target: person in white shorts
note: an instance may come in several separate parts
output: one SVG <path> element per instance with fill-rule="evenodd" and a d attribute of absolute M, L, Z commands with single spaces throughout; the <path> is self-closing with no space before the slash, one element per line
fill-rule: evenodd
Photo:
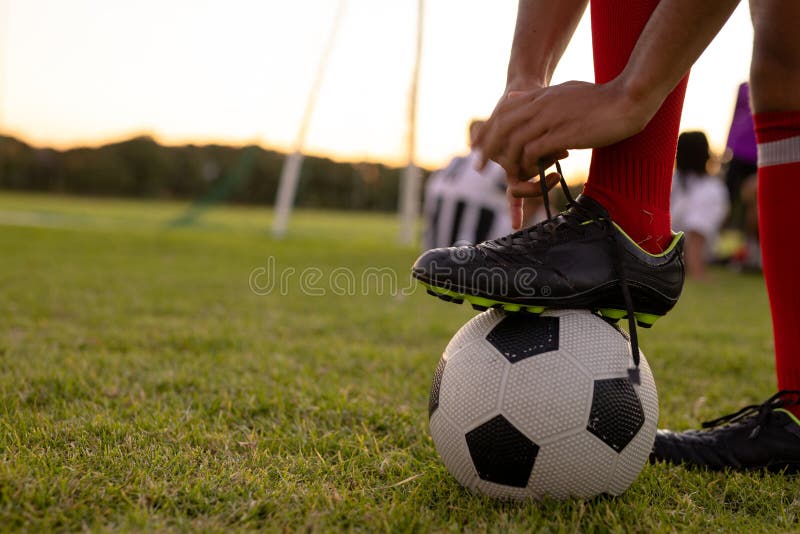
<path fill-rule="evenodd" d="M 706 276 L 706 265 L 713 257 L 713 251 L 723 224 L 729 210 L 729 201 L 726 187 L 719 178 L 708 174 L 707 168 L 710 155 L 708 142 L 704 133 L 699 131 L 683 132 L 678 139 L 676 159 L 676 167 L 672 182 L 671 207 L 672 226 L 674 230 L 686 232 L 685 257 L 687 273 L 690 277 L 701 279 Z"/>

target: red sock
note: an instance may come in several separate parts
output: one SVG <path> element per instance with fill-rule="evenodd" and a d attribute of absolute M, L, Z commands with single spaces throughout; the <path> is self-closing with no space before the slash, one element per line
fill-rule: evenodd
<path fill-rule="evenodd" d="M 764 272 L 772 315 L 777 376 L 779 389 L 800 390 L 800 324 L 797 317 L 800 289 L 798 278 L 800 271 L 800 251 L 797 247 L 796 231 L 796 200 L 800 194 L 800 111 L 766 112 L 753 114 L 758 144 L 758 204 L 759 228 Z M 794 414 L 800 417 L 800 407 L 792 407 Z"/>
<path fill-rule="evenodd" d="M 635 241 L 651 253 L 662 252 L 672 240 L 669 206 L 672 178 L 681 114 L 688 75 L 676 87 L 644 130 L 637 135 L 612 145 L 594 150 L 588 179 L 583 192 L 606 208 L 614 221 Z M 625 67 L 638 38 L 660 0 L 638 0 L 634 2 L 620 2 L 616 0 L 591 0 L 591 13 L 595 77 L 596 83 L 604 83 L 616 77 Z"/>

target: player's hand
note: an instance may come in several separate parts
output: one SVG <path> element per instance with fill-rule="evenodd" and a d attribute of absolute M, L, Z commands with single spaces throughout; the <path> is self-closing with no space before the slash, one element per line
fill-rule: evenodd
<path fill-rule="evenodd" d="M 516 230 L 520 229 L 527 215 L 525 198 L 538 197 L 543 194 L 539 180 L 534 181 L 530 180 L 533 175 L 522 173 L 517 161 L 505 161 L 500 163 L 506 172 L 507 192 L 512 228 Z M 503 105 L 508 101 L 523 95 L 527 92 L 541 89 L 541 86 L 534 86 L 526 91 L 516 89 L 510 85 L 499 101 L 492 115 L 492 119 L 498 114 L 503 113 L 507 106 Z M 565 150 L 556 154 L 543 158 L 541 162 L 545 169 L 552 165 L 556 161 L 567 157 L 569 153 Z M 558 183 L 561 176 L 557 173 L 552 173 L 546 176 L 546 187 L 548 191 Z M 486 132 L 481 129 L 472 147 L 478 146 L 477 144 Z M 483 156 L 479 162 L 479 170 L 484 168 L 489 159 Z"/>
<path fill-rule="evenodd" d="M 542 195 L 541 185 L 539 180 L 524 180 L 507 175 L 506 179 L 507 183 L 507 187 L 506 191 L 509 207 L 512 229 L 517 230 L 521 229 L 523 222 L 530 213 L 527 213 L 525 199 L 527 198 L 538 197 Z M 560 181 L 560 175 L 556 172 L 548 174 L 545 178 L 545 184 L 548 191 Z"/>
<path fill-rule="evenodd" d="M 521 89 L 520 83 L 506 88 L 505 92 L 498 102 L 491 116 L 481 128 L 472 144 L 473 148 L 477 148 L 480 155 L 477 169 L 482 171 L 490 159 L 501 165 L 510 179 L 528 180 L 534 175 L 524 173 L 519 166 L 519 162 L 516 158 L 500 157 L 493 157 L 486 154 L 483 147 L 484 139 L 488 136 L 496 139 L 504 134 L 489 130 L 498 125 L 498 117 L 508 117 L 508 111 L 515 108 L 521 101 L 515 102 L 515 99 L 521 99 L 526 95 L 540 91 L 543 87 L 539 85 L 529 85 L 525 89 Z M 565 158 L 568 154 L 565 150 L 559 154 L 543 158 L 542 162 L 546 168 L 553 164 L 556 160 Z M 524 117 L 519 117 L 516 122 L 508 123 L 505 119 L 503 126 L 506 130 L 521 126 Z M 511 117 L 513 122 L 516 117 Z"/>
<path fill-rule="evenodd" d="M 538 161 L 551 162 L 571 148 L 591 148 L 609 145 L 641 131 L 650 119 L 649 111 L 626 98 L 620 83 L 596 84 L 574 81 L 554 86 L 517 92 L 499 104 L 480 132 L 474 144 L 480 151 L 484 160 L 492 159 L 500 164 L 512 178 L 522 181 L 538 174 Z M 532 186 L 520 185 L 513 188 L 517 193 L 532 192 Z"/>

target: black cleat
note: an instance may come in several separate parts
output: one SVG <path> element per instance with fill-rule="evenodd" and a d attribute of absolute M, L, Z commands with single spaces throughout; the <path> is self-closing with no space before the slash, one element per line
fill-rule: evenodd
<path fill-rule="evenodd" d="M 580 196 L 566 211 L 547 221 L 504 237 L 476 245 L 433 249 L 421 255 L 412 267 L 412 274 L 430 292 L 468 301 L 474 306 L 487 308 L 499 306 L 508 311 L 528 311 L 540 314 L 545 308 L 589 308 L 614 321 L 624 318 L 635 319 L 640 326 L 650 326 L 674 306 L 681 292 L 684 280 L 683 234 L 676 234 L 668 250 L 655 256 L 645 251 L 635 243 L 612 221 L 604 208 L 589 197 Z"/>
<path fill-rule="evenodd" d="M 412 268 L 412 274 L 428 290 L 460 300 L 468 300 L 476 310 L 497 306 L 508 312 L 526 311 L 539 314 L 546 308 L 585 308 L 595 311 L 611 322 L 627 317 L 630 335 L 631 351 L 635 368 L 631 370 L 631 381 L 638 383 L 639 348 L 636 324 L 649 327 L 674 306 L 681 292 L 685 276 L 683 257 L 683 233 L 676 234 L 667 250 L 660 254 L 650 254 L 633 241 L 611 219 L 608 213 L 600 204 L 585 195 L 573 200 L 557 161 L 561 187 L 568 201 L 568 209 L 553 218 L 550 210 L 544 165 L 539 165 L 539 178 L 547 218 L 544 222 L 501 238 L 476 245 L 432 249 L 420 256 Z"/>
<path fill-rule="evenodd" d="M 783 390 L 779 392 L 762 404 L 748 406 L 736 413 L 703 424 L 704 430 L 693 430 L 677 433 L 666 430 L 658 430 L 650 458 L 651 462 L 662 461 L 713 470 L 765 470 L 790 474 L 800 472 L 800 421 L 782 407 L 800 405 L 800 391 Z"/>

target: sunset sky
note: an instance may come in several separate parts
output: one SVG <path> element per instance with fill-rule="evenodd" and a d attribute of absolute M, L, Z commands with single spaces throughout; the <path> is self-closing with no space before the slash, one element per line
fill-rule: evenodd
<path fill-rule="evenodd" d="M 254 143 L 285 150 L 293 144 L 322 51 L 330 31 L 337 0 L 0 0 L 0 129 L 38 145 L 65 147 L 106 142 L 145 132 L 166 143 L 201 142 Z M 417 2 L 413 0 L 349 0 L 344 13 L 305 144 L 306 151 L 345 160 L 363 159 L 400 164 L 404 151 L 408 94 L 413 60 Z M 516 10 L 515 0 L 427 0 L 426 5 L 423 58 L 420 79 L 417 149 L 419 163 L 430 168 L 444 164 L 452 155 L 466 150 L 465 125 L 471 117 L 489 115 L 503 87 Z M 744 2 L 693 70 L 683 115 L 683 129 L 705 129 L 716 149 L 723 148 L 738 84 L 747 77 L 752 31 Z M 588 12 L 555 75 L 554 83 L 571 79 L 593 80 Z M 570 175 L 586 172 L 588 154 L 575 154 L 566 169 Z"/>

